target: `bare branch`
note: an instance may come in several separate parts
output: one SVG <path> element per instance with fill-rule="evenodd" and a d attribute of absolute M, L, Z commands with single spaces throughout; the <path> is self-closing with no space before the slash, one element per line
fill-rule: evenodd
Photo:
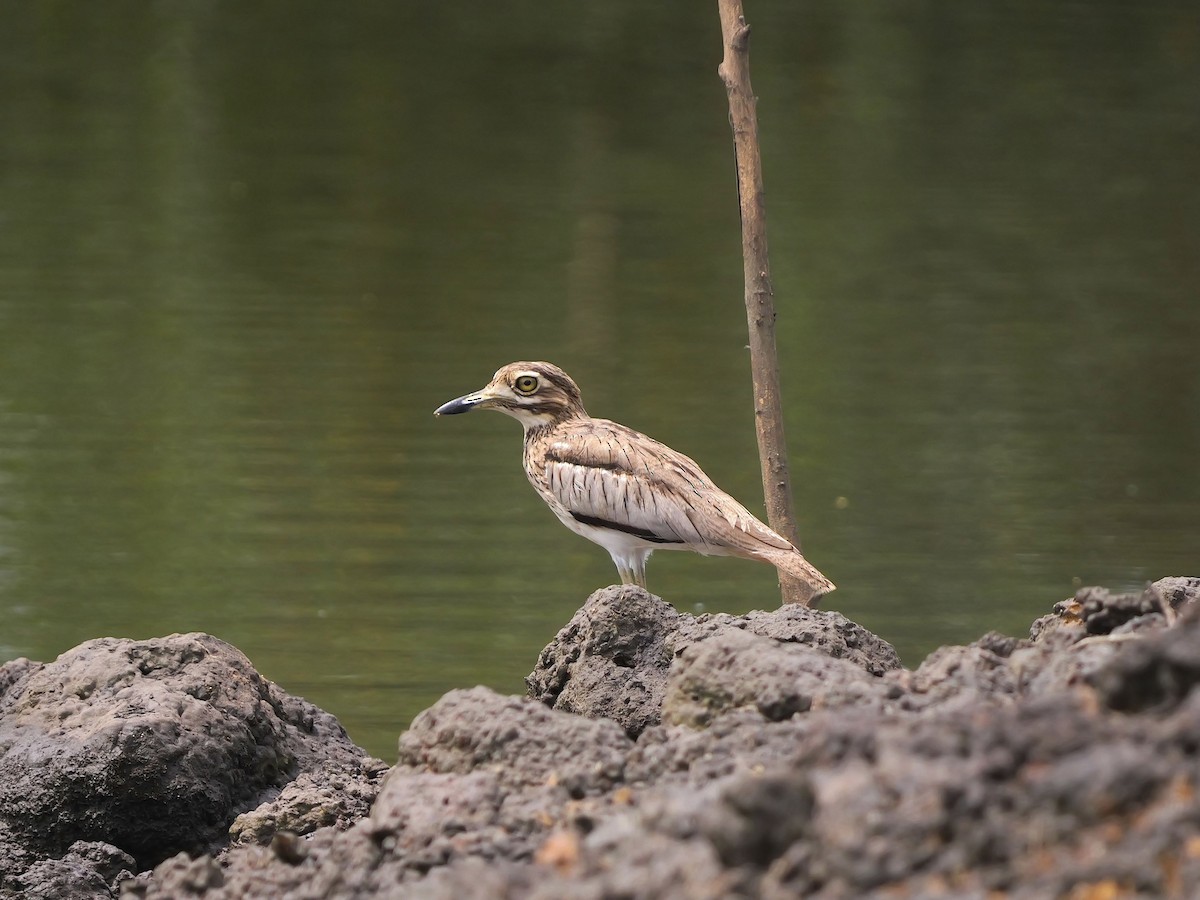
<path fill-rule="evenodd" d="M 744 18 L 741 0 L 718 0 L 725 54 L 718 70 L 728 95 L 730 120 L 734 139 L 743 246 L 745 294 L 754 396 L 755 420 L 767 516 L 770 527 L 800 548 L 792 500 L 783 421 L 775 332 L 776 314 L 769 267 L 764 197 L 756 113 L 756 100 L 750 82 L 748 46 L 750 29 Z M 806 603 L 809 590 L 781 575 L 783 603 Z"/>

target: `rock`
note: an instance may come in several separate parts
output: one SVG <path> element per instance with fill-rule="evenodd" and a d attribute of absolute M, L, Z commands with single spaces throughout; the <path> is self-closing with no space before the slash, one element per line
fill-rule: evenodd
<path fill-rule="evenodd" d="M 204 896 L 225 887 L 226 879 L 220 866 L 211 856 L 202 855 L 194 859 L 182 852 L 165 861 L 155 869 L 153 879 L 140 878 L 124 883 L 122 896 L 143 897 L 152 896 L 175 897 Z"/>
<path fill-rule="evenodd" d="M 666 638 L 674 632 L 680 616 L 670 605 L 639 587 L 627 585 L 606 588 L 594 593 L 539 656 L 536 667 L 526 679 L 528 695 L 558 710 L 617 721 L 631 738 L 658 721 L 672 652 L 666 645 Z"/>
<path fill-rule="evenodd" d="M 1076 641 L 1084 636 L 1083 605 L 1074 598 L 1054 603 L 1050 613 L 1040 617 L 1033 622 L 1030 629 L 1030 639 L 1035 642 L 1046 639 L 1050 635 L 1060 636 L 1066 634 Z"/>
<path fill-rule="evenodd" d="M 370 823 L 373 837 L 406 867 L 425 872 L 462 855 L 505 855 L 498 849 L 509 841 L 509 835 L 500 824 L 500 809 L 504 798 L 499 778 L 494 772 L 480 771 L 463 774 L 413 773 L 398 769 L 386 781 L 371 812 Z"/>
<path fill-rule="evenodd" d="M 266 844 L 281 830 L 302 836 L 328 826 L 344 830 L 365 817 L 370 810 L 387 767 L 383 762 L 365 757 L 359 765 L 349 765 L 332 763 L 315 771 L 302 773 L 284 787 L 278 796 L 237 817 L 229 829 L 229 835 L 234 842 Z"/>
<path fill-rule="evenodd" d="M 624 760 L 632 744 L 619 726 L 609 720 L 591 720 L 575 715 L 553 711 L 534 701 L 500 695 L 482 686 L 466 690 L 453 690 L 415 718 L 399 741 L 399 763 L 432 772 L 467 773 L 481 770 L 494 772 L 506 791 L 551 783 L 564 785 L 576 797 L 607 789 L 620 781 Z"/>
<path fill-rule="evenodd" d="M 1051 847 L 1057 867 L 1080 858 L 1077 853 L 1089 846 L 1088 829 L 1119 822 L 1101 841 L 1110 849 L 1143 843 L 1156 826 L 1138 833 L 1128 823 L 1154 805 L 1181 762 L 1183 747 L 1172 738 L 1161 745 L 1130 722 L 1095 714 L 1095 704 L 1076 694 L 1061 694 L 1051 700 L 937 711 L 919 716 L 876 721 L 869 739 L 862 720 L 825 716 L 821 732 L 811 732 L 801 768 L 813 785 L 814 811 L 805 838 L 791 847 L 769 868 L 765 895 L 858 896 L 904 885 L 921 896 L 969 896 L 987 891 L 1007 891 L 1039 872 L 1039 855 Z M 1059 896 L 1069 892 L 1071 885 L 1058 882 L 1032 895 Z M 1083 870 L 1090 878 L 1106 871 L 1098 856 Z M 1154 846 L 1174 829 L 1170 826 L 1153 835 Z"/>
<path fill-rule="evenodd" d="M 801 644 L 790 644 L 735 629 L 724 629 L 711 637 L 684 647 L 671 670 L 662 715 L 664 723 L 705 727 L 720 713 L 739 707 L 752 707 L 769 720 L 778 721 L 809 710 L 855 706 L 882 709 L 890 688 L 855 664 L 817 652 Z"/>
<path fill-rule="evenodd" d="M 402 897 L 406 900 L 462 900 L 473 897 L 500 900 L 542 900 L 566 895 L 553 893 L 555 885 L 563 887 L 552 871 L 503 860 L 493 861 L 469 857 L 454 865 L 433 870 L 426 878 L 412 885 L 406 885 Z"/>
<path fill-rule="evenodd" d="M 764 868 L 806 833 L 814 808 L 813 792 L 807 777 L 785 768 L 770 772 L 764 769 L 740 772 L 714 781 L 695 791 L 663 792 L 642 805 L 639 817 L 646 829 L 683 840 L 701 837 L 726 867 L 750 866 Z"/>
<path fill-rule="evenodd" d="M 219 897 L 281 896 L 301 890 L 305 896 L 375 897 L 405 884 L 405 897 L 413 895 L 409 887 L 433 869 L 447 872 L 472 859 L 529 861 L 554 828 L 578 825 L 596 805 L 598 797 L 619 784 L 631 741 L 615 723 L 554 711 L 532 700 L 503 696 L 481 687 L 451 692 L 416 718 L 400 742 L 399 762 L 386 778 L 368 818 L 343 833 L 327 827 L 311 835 L 301 852 L 290 852 L 300 863 L 275 862 L 264 848 L 235 846 L 225 855 Z M 196 878 L 191 868 L 171 859 L 140 885 L 144 897 L 174 897 Z M 445 874 L 435 883 L 462 896 L 478 895 L 479 888 Z M 496 883 L 495 874 L 478 883 Z"/>
<path fill-rule="evenodd" d="M 1167 605 L 1180 614 L 1185 613 L 1188 607 L 1200 606 L 1200 575 L 1190 577 L 1167 577 L 1154 582 L 1152 586 Z"/>
<path fill-rule="evenodd" d="M 885 679 L 896 684 L 903 692 L 898 701 L 900 708 L 911 711 L 954 706 L 966 708 L 979 703 L 1013 703 L 1086 684 L 1089 676 L 1117 652 L 1116 646 L 1102 638 L 1086 638 L 1082 630 L 1047 630 L 1035 641 L 987 635 L 967 646 L 944 646 L 933 651 L 915 671 L 889 672 Z"/>
<path fill-rule="evenodd" d="M 694 646 L 720 636 L 749 634 L 772 640 L 776 645 L 800 647 L 855 666 L 876 677 L 901 665 L 892 646 L 841 615 L 793 605 L 768 612 L 756 611 L 743 616 L 711 615 L 696 617 L 679 613 L 668 604 L 639 587 L 627 585 L 605 588 L 592 594 L 571 621 L 541 653 L 534 671 L 526 678 L 528 695 L 556 709 L 619 722 L 630 737 L 638 737 L 646 728 L 660 723 L 668 676 L 675 658 Z"/>
<path fill-rule="evenodd" d="M 1100 673 L 1122 652 L 1123 642 L 1135 634 L 1151 636 L 1166 630 L 1200 593 L 1200 578 L 1168 578 L 1155 583 L 1140 594 L 1116 594 L 1097 587 L 1080 588 L 1074 598 L 1055 604 L 1053 612 L 1034 621 L 1029 641 L 990 633 L 967 647 L 938 647 L 914 672 L 900 671 L 887 673 L 906 693 L 899 702 L 903 708 L 914 709 L 949 703 L 969 705 L 985 698 L 990 702 L 1048 695 L 1075 687 L 1096 684 Z"/>
<path fill-rule="evenodd" d="M 1180 622 L 1178 626 L 1114 648 L 1112 658 L 1090 675 L 1089 680 L 1109 707 L 1124 712 L 1137 712 L 1145 710 L 1168 711 L 1182 703 L 1200 682 L 1200 615 L 1193 614 Z"/>
<path fill-rule="evenodd" d="M 628 898 L 634 900 L 722 900 L 746 895 L 742 889 L 747 881 L 740 872 L 730 870 L 722 865 L 713 846 L 703 839 L 681 840 L 636 826 L 632 817 L 620 817 L 584 838 L 581 865 L 560 879 L 560 885 L 540 892 L 542 900 L 565 896 L 601 900 Z"/>
<path fill-rule="evenodd" d="M 664 670 L 665 713 L 619 724 L 476 688 L 451 692 L 414 720 L 367 816 L 361 816 L 378 770 L 338 758 L 306 772 L 233 829 L 242 841 L 194 859 L 178 855 L 129 880 L 117 847 L 73 845 L 59 855 L 38 855 L 18 837 L 16 854 L 3 855 L 10 825 L 0 817 L 0 887 L 28 886 L 47 895 L 110 897 L 118 881 L 125 897 L 237 900 L 275 896 L 354 900 L 379 897 L 441 898 L 732 898 L 1200 896 L 1200 761 L 1200 622 L 1184 585 L 1134 597 L 1087 591 L 1028 640 L 987 634 L 969 646 L 941 648 L 913 672 L 888 667 L 887 648 L 823 613 L 691 618 L 669 612 L 638 588 L 599 592 L 539 664 L 538 690 L 559 699 L 572 689 L 591 714 Z M 35 670 L 11 678 L 2 702 L 23 694 Z M 604 664 L 619 683 L 602 695 Z"/>
<path fill-rule="evenodd" d="M 1054 605 L 1052 613 L 1036 620 L 1031 627 L 1030 637 L 1036 641 L 1051 633 L 1066 630 L 1080 640 L 1086 635 L 1101 635 L 1147 627 L 1164 628 L 1180 613 L 1200 600 L 1200 577 L 1167 577 L 1149 585 L 1140 594 L 1115 594 L 1102 587 L 1082 587 L 1073 598 Z"/>
<path fill-rule="evenodd" d="M 17 880 L 22 896 L 28 900 L 93 900 L 98 897 L 108 898 L 117 896 L 121 883 L 132 877 L 136 864 L 132 857 L 109 844 L 79 841 L 71 845 L 66 854 L 57 858 L 43 859 L 29 866 Z"/>
<path fill-rule="evenodd" d="M 135 859 L 139 870 L 180 851 L 198 852 L 222 844 L 233 816 L 270 798 L 297 775 L 331 766 L 362 773 L 372 765 L 331 716 L 265 681 L 238 650 L 209 635 L 192 634 L 140 641 L 107 638 L 86 642 L 50 663 L 5 666 L 7 687 L 0 698 L 0 821 L 14 842 L 55 864 L 18 876 L 23 879 L 46 876 L 46 884 L 71 867 L 81 867 L 78 841 L 102 842 Z"/>
<path fill-rule="evenodd" d="M 1013 648 L 1005 647 L 1009 655 L 1001 655 L 984 643 L 977 642 L 967 646 L 944 646 L 933 651 L 915 671 L 893 676 L 888 680 L 896 680 L 907 693 L 901 701 L 904 708 L 914 710 L 941 704 L 955 703 L 967 705 L 978 702 L 982 696 L 993 702 L 1001 699 L 1012 698 L 1018 690 L 1019 677 L 1011 663 Z"/>
<path fill-rule="evenodd" d="M 837 612 L 819 610 L 798 605 L 787 605 L 768 611 L 753 611 L 739 617 L 721 613 L 696 617 L 681 617 L 678 633 L 671 641 L 671 648 L 678 653 L 688 646 L 731 629 L 745 631 L 783 643 L 801 645 L 836 659 L 852 663 L 872 675 L 879 676 L 901 666 L 898 654 L 890 644 Z"/>
<path fill-rule="evenodd" d="M 41 668 L 41 664 L 22 657 L 9 661 L 0 667 L 0 702 L 3 702 L 4 696 L 13 685 L 24 680 L 31 673 Z"/>
<path fill-rule="evenodd" d="M 1149 616 L 1162 617 L 1163 599 L 1152 587 L 1140 594 L 1113 594 L 1104 588 L 1093 587 L 1080 590 L 1074 600 L 1081 605 L 1081 616 L 1085 630 L 1092 635 L 1110 634 L 1129 622 Z"/>
<path fill-rule="evenodd" d="M 1079 635 L 1062 634 L 1051 639 L 1037 641 L 1028 647 L 1015 651 L 1010 660 L 1010 666 L 1018 680 L 1020 694 L 1027 697 L 1050 696 L 1063 691 L 1087 686 L 1092 674 L 1103 666 L 1119 652 L 1119 644 L 1107 636 L 1089 637 L 1078 639 Z"/>

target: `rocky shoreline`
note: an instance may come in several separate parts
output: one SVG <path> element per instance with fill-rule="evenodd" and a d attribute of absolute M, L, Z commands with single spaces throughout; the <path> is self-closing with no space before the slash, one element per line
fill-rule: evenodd
<path fill-rule="evenodd" d="M 903 669 L 891 645 L 837 613 L 793 607 L 741 616 L 683 614 L 637 587 L 611 587 L 594 593 L 538 659 L 524 699 L 479 688 L 452 691 L 412 721 L 392 768 L 356 747 L 333 717 L 265 680 L 236 648 L 203 633 L 136 641 L 107 638 L 87 642 L 45 665 L 19 659 L 0 667 L 0 898 L 520 898 L 1055 897 L 1200 897 L 1200 598 L 1200 578 L 1167 578 L 1132 596 L 1088 587 L 1035 622 L 1026 640 L 990 634 L 967 646 L 942 647 L 913 670 Z"/>

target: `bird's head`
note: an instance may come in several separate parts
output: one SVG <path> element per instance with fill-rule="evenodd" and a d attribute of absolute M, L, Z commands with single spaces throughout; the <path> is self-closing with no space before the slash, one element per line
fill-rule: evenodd
<path fill-rule="evenodd" d="M 435 410 L 435 416 L 452 415 L 468 412 L 474 409 L 495 409 L 518 419 L 526 430 L 567 418 L 586 415 L 578 388 L 572 379 L 561 369 L 549 363 L 524 361 L 512 363 L 499 369 L 483 389 L 452 400 Z"/>

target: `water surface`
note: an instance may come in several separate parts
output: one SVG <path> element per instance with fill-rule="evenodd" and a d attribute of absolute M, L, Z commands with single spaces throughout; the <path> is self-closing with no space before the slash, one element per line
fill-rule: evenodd
<path fill-rule="evenodd" d="M 239 646 L 267 676 L 337 714 L 358 741 L 386 758 L 412 715 L 450 687 L 482 683 L 517 693 L 538 652 L 592 590 L 615 579 L 607 554 L 560 527 L 523 480 L 517 423 L 489 413 L 436 421 L 430 411 L 516 358 L 549 358 L 577 377 L 590 410 L 647 432 L 695 457 L 730 493 L 761 510 L 741 296 L 741 263 L 716 9 L 692 4 L 434 6 L 121 2 L 96 7 L 32 2 L 9 10 L 0 37 L 0 655 L 48 660 L 86 638 L 207 630 Z M 971 4 L 760 1 L 750 7 L 792 472 L 806 553 L 841 586 L 829 604 L 894 642 L 910 665 L 935 646 L 996 629 L 1014 634 L 1081 582 L 1129 589 L 1166 574 L 1196 574 L 1200 504 L 1200 303 L 1200 16 L 1192 3 Z M 681 609 L 740 612 L 777 603 L 773 570 L 741 561 L 659 553 L 649 564 L 650 586 Z"/>

